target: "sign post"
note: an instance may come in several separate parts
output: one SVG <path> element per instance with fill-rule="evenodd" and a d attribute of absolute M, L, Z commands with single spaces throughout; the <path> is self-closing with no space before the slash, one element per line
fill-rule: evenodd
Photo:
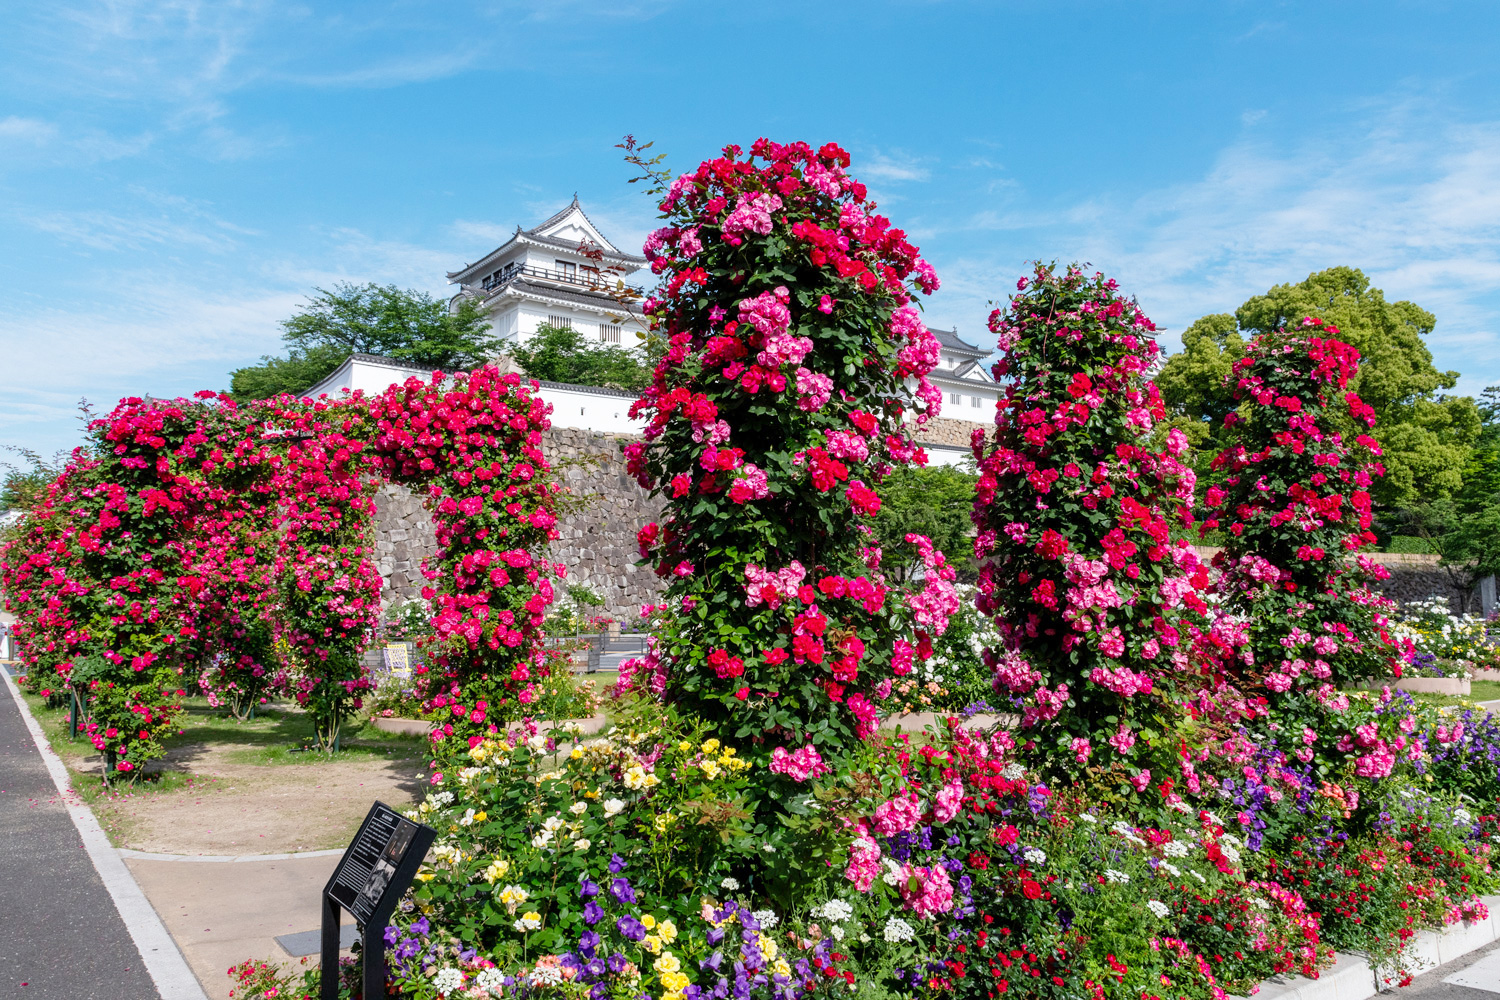
<path fill-rule="evenodd" d="M 410 885 L 437 833 L 430 827 L 410 821 L 378 800 L 372 807 L 324 889 L 322 900 L 321 977 L 320 1000 L 338 1000 L 338 962 L 341 910 L 347 910 L 354 917 L 361 933 L 364 1000 L 385 1000 L 385 928 L 398 901 Z"/>

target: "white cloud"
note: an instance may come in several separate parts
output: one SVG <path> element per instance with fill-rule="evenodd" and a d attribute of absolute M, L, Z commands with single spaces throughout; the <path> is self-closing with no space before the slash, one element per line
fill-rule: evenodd
<path fill-rule="evenodd" d="M 37 119 L 11 115 L 0 120 L 0 143 L 22 143 L 39 146 L 47 143 L 56 135 L 57 129 L 53 124 Z"/>
<path fill-rule="evenodd" d="M 1500 292 L 1500 124 L 1442 125 L 1420 107 L 1388 108 L 1359 129 L 1288 147 L 1246 139 L 1224 150 L 1204 177 L 1126 200 L 1101 194 L 1049 212 L 1028 208 L 1012 191 L 1002 195 L 1003 205 L 976 211 L 958 230 L 944 230 L 943 243 L 973 244 L 975 233 L 988 233 L 1003 249 L 983 255 L 967 250 L 945 261 L 940 244 L 932 249 L 946 286 L 932 315 L 945 326 L 955 318 L 962 331 L 978 331 L 988 297 L 1004 296 L 1029 259 L 1086 260 L 1118 278 L 1159 324 L 1177 332 L 1201 314 L 1229 310 L 1276 283 L 1300 280 L 1312 271 L 1343 264 L 1361 268 L 1392 299 L 1409 299 L 1436 313 L 1439 322 L 1430 343 L 1439 366 L 1464 372 L 1463 392 L 1500 380 Z M 1176 347 L 1175 332 L 1162 343 Z"/>
<path fill-rule="evenodd" d="M 917 182 L 929 180 L 930 170 L 922 164 L 921 159 L 899 151 L 888 153 L 876 150 L 867 155 L 858 157 L 851 167 L 851 172 L 860 179 L 893 182 Z"/>

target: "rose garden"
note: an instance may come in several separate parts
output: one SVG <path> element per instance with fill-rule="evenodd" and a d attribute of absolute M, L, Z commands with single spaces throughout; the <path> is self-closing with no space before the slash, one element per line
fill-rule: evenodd
<path fill-rule="evenodd" d="M 1211 486 L 1199 486 L 1151 376 L 1160 364 L 1152 321 L 1117 283 L 1082 266 L 1040 265 L 1002 290 L 989 320 L 1004 397 L 994 429 L 975 435 L 974 585 L 924 535 L 880 536 L 881 485 L 896 469 L 926 461 L 912 429 L 939 415 L 943 396 L 927 381 L 940 352 L 918 309 L 939 279 L 901 230 L 875 211 L 842 149 L 758 141 L 661 183 L 661 225 L 645 246 L 659 284 L 643 307 L 665 349 L 635 409 L 649 424 L 623 451 L 630 473 L 667 507 L 639 536 L 641 556 L 665 582 L 660 603 L 643 609 L 648 651 L 621 668 L 602 733 L 577 730 L 547 620 L 567 577 L 547 552 L 570 497 L 540 445 L 550 416 L 527 379 L 489 367 L 330 400 L 128 399 L 102 419 L 4 554 L 4 591 L 24 645 L 27 690 L 64 708 L 116 787 L 152 770 L 189 697 L 203 693 L 241 716 L 273 695 L 300 706 L 327 751 L 375 693 L 360 656 L 383 618 L 368 529 L 377 485 L 404 483 L 424 495 L 438 535 L 420 622 L 425 664 L 412 708 L 435 722 L 425 750 L 425 796 L 409 813 L 439 836 L 388 929 L 388 992 L 408 998 L 546 996 L 663 1000 L 837 997 L 1223 998 L 1280 974 L 1318 975 L 1337 951 L 1363 953 L 1390 986 L 1408 978 L 1413 936 L 1487 915 L 1481 896 L 1499 891 L 1500 726 L 1482 710 L 1414 698 L 1388 684 L 1434 653 L 1373 586 L 1370 486 L 1383 474 L 1373 412 L 1351 388 L 1362 359 L 1327 322 L 1300 318 L 1249 342 L 1225 383 L 1234 399 Z M 881 729 L 914 679 L 970 648 L 981 685 L 921 734 Z M 317 995 L 310 979 L 247 965 L 243 995 Z M 1224 544 L 1209 561 L 1192 547 L 1209 531 Z M 882 568 L 899 552 L 920 570 L 898 576 Z M 358 997 L 358 954 L 339 974 Z"/>

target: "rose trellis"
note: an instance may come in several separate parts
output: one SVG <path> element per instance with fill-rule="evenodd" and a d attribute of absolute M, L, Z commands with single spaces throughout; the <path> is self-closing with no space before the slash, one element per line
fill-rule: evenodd
<path fill-rule="evenodd" d="M 547 670 L 539 639 L 553 576 L 563 572 L 540 554 L 555 533 L 557 487 L 539 448 L 549 409 L 519 377 L 484 368 L 467 375 L 413 379 L 376 397 L 314 402 L 284 398 L 243 407 L 209 392 L 190 400 L 129 399 L 90 427 L 90 444 L 79 450 L 4 556 L 4 584 L 30 674 L 46 692 L 77 695 L 84 714 L 75 721 L 105 756 L 105 773 L 130 772 L 159 755 L 188 688 L 201 683 L 242 709 L 274 686 L 293 696 L 314 718 L 320 742 L 329 747 L 369 684 L 359 660 L 379 617 L 379 583 L 369 538 L 375 484 L 383 479 L 425 488 L 442 547 L 425 568 L 436 621 L 431 656 L 439 668 L 435 702 L 454 716 L 438 735 L 485 730 L 488 718 L 522 710 Z"/>
<path fill-rule="evenodd" d="M 911 431 L 939 411 L 941 395 L 925 378 L 938 361 L 939 347 L 912 301 L 936 289 L 938 280 L 903 232 L 875 212 L 863 185 L 845 173 L 849 155 L 831 143 L 820 148 L 758 140 L 747 153 L 734 146 L 670 183 L 659 206 L 666 224 L 650 236 L 645 248 L 662 288 L 644 305 L 669 348 L 634 413 L 650 418 L 643 441 L 626 446 L 628 466 L 643 486 L 667 498 L 665 518 L 640 532 L 641 551 L 667 580 L 662 634 L 641 664 L 622 669 L 622 683 L 647 689 L 702 717 L 770 742 L 779 772 L 803 781 L 822 766 L 819 750 L 848 748 L 872 734 L 894 678 L 909 673 L 957 606 L 952 570 L 926 538 L 876 539 L 867 521 L 881 508 L 875 488 L 894 465 L 926 460 Z M 881 573 L 882 545 L 916 545 L 927 569 L 922 586 L 902 594 Z"/>

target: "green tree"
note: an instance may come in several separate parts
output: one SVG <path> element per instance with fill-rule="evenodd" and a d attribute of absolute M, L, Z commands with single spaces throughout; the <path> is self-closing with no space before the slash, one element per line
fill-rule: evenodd
<path fill-rule="evenodd" d="M 1313 274 L 1300 283 L 1279 285 L 1246 301 L 1232 314 L 1206 315 L 1183 333 L 1184 350 L 1170 357 L 1156 380 L 1177 426 L 1185 427 L 1204 464 L 1224 444 L 1223 417 L 1234 405 L 1226 377 L 1249 337 L 1298 324 L 1304 316 L 1315 316 L 1338 327 L 1341 338 L 1361 352 L 1360 375 L 1349 386 L 1376 410 L 1377 424 L 1372 433 L 1382 445 L 1386 473 L 1372 490 L 1377 503 L 1390 510 L 1450 498 L 1462 488 L 1465 464 L 1480 429 L 1480 415 L 1472 398 L 1447 395 L 1456 383 L 1458 372 L 1437 370 L 1424 340 L 1436 324 L 1433 314 L 1408 301 L 1389 302 L 1359 269 L 1335 266 Z"/>
<path fill-rule="evenodd" d="M 879 489 L 882 505 L 873 527 L 888 552 L 886 566 L 904 580 L 922 563 L 908 553 L 905 565 L 894 562 L 907 548 L 899 544 L 909 532 L 928 536 L 936 548 L 944 552 L 963 580 L 972 580 L 976 574 L 972 547 L 972 514 L 977 476 L 950 466 L 897 468 L 881 484 Z"/>
<path fill-rule="evenodd" d="M 241 400 L 268 398 L 282 393 L 301 394 L 335 370 L 352 353 L 363 353 L 386 357 L 419 366 L 452 371 L 474 368 L 497 354 L 501 342 L 491 333 L 484 309 L 474 298 L 460 298 L 454 308 L 428 294 L 391 285 L 337 283 L 330 289 L 318 289 L 297 314 L 282 322 L 285 357 L 263 356 L 261 364 L 236 370 L 231 375 L 231 394 Z"/>
<path fill-rule="evenodd" d="M 1430 549 L 1441 555 L 1442 565 L 1456 586 L 1465 591 L 1472 604 L 1474 589 L 1481 577 L 1500 574 L 1500 386 L 1484 390 L 1478 405 L 1482 428 L 1463 470 L 1463 487 L 1452 497 L 1420 504 L 1404 512 L 1398 530 L 1425 539 Z"/>
<path fill-rule="evenodd" d="M 24 513 L 33 509 L 42 498 L 48 486 L 54 482 L 67 462 L 67 452 L 62 452 L 49 461 L 30 449 L 11 446 L 7 449 L 16 452 L 27 464 L 22 466 L 9 462 L 0 462 L 0 467 L 5 470 L 0 482 L 0 515 L 15 512 Z"/>
<path fill-rule="evenodd" d="M 651 383 L 652 369 L 645 364 L 639 350 L 590 341 L 573 328 L 542 324 L 525 344 L 508 347 L 508 351 L 527 376 L 543 380 L 580 385 L 600 386 L 639 391 Z"/>

